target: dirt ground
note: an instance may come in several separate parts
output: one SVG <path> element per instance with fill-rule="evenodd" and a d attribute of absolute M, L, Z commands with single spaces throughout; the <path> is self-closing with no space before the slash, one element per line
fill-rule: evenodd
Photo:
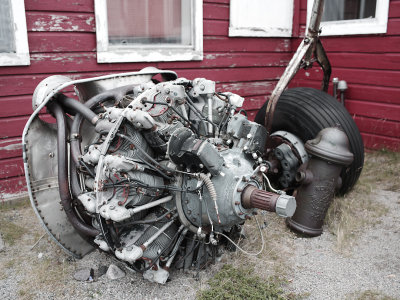
<path fill-rule="evenodd" d="M 226 264 L 238 269 L 252 265 L 254 276 L 267 280 L 271 278 L 278 279 L 280 287 L 284 291 L 283 299 L 400 299 L 400 198 L 399 179 L 400 155 L 382 152 L 367 155 L 365 170 L 359 183 L 353 191 L 343 198 L 336 198 L 330 210 L 323 234 L 316 238 L 307 238 L 296 235 L 286 228 L 284 220 L 270 214 L 260 214 L 259 219 L 264 228 L 265 248 L 261 255 L 249 256 L 238 252 L 225 254 L 221 261 L 201 273 L 198 279 L 191 273 L 186 274 L 176 271 L 171 272 L 171 281 L 163 286 L 145 281 L 142 276 L 125 270 L 126 276 L 111 282 L 106 276 L 96 277 L 100 268 L 116 262 L 105 254 L 95 251 L 80 260 L 74 260 L 66 255 L 46 236 L 28 203 L 23 203 L 12 207 L 0 206 L 0 232 L 5 245 L 0 254 L 0 299 L 181 299 L 209 299 L 202 292 L 210 289 L 209 280 Z M 255 221 L 251 221 L 245 227 L 246 238 L 240 244 L 249 251 L 256 252 L 261 245 Z M 94 269 L 95 282 L 78 282 L 73 277 L 76 271 L 86 267 Z M 226 298 L 216 293 L 213 299 L 222 299 Z M 240 295 L 232 295 L 231 299 L 242 299 Z M 383 165 L 389 166 L 382 170 Z"/>

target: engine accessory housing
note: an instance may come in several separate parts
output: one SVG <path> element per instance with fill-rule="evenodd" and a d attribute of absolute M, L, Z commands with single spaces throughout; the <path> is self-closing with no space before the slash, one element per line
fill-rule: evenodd
<path fill-rule="evenodd" d="M 307 141 L 305 147 L 307 151 L 312 157 L 307 164 L 301 166 L 296 176 L 296 180 L 302 184 L 297 191 L 296 199 L 297 201 L 297 209 L 293 216 L 287 220 L 288 226 L 292 229 L 310 236 L 319 236 L 322 232 L 322 226 L 328 209 L 332 201 L 336 189 L 340 187 L 341 182 L 340 173 L 343 167 L 352 163 L 353 155 L 349 150 L 349 142 L 345 133 L 341 130 L 335 127 L 322 129 L 315 139 Z"/>

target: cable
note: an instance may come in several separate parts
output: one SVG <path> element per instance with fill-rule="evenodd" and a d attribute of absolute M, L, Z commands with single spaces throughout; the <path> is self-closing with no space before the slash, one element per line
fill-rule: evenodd
<path fill-rule="evenodd" d="M 238 249 L 242 252 L 247 255 L 254 256 L 256 256 L 262 253 L 264 249 L 264 239 L 261 227 L 259 223 L 257 218 L 255 217 L 260 234 L 262 243 L 261 249 L 256 253 L 250 253 L 243 249 L 231 239 L 226 235 L 222 233 L 218 232 L 215 232 L 218 234 L 224 237 L 229 241 Z"/>
<path fill-rule="evenodd" d="M 263 172 L 262 174 L 263 176 L 266 180 L 268 184 L 269 189 L 274 192 L 278 194 L 282 194 L 282 192 L 277 190 L 272 187 L 268 178 Z"/>

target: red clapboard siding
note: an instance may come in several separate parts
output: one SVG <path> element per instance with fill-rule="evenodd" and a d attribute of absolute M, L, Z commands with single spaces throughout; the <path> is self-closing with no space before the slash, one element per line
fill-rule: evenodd
<path fill-rule="evenodd" d="M 364 132 L 361 133 L 365 147 L 375 149 L 380 149 L 385 148 L 390 149 L 394 151 L 400 151 L 400 139 L 393 138 L 384 136 L 381 136 L 372 134 L 362 133 Z"/>
<path fill-rule="evenodd" d="M 213 3 L 204 3 L 203 8 L 203 15 L 204 19 L 225 20 L 229 20 L 229 7 L 230 6 Z"/>
<path fill-rule="evenodd" d="M 72 1 L 58 0 L 30 0 L 25 2 L 25 9 L 28 11 L 47 11 L 51 8 L 51 11 L 58 11 L 79 12 L 94 12 L 94 0 L 76 0 Z"/>
<path fill-rule="evenodd" d="M 322 37 L 321 39 L 325 49 L 327 49 L 329 55 L 330 52 L 338 52 L 361 53 L 391 53 L 389 52 L 399 53 L 400 43 L 400 36 L 388 36 L 368 35 L 366 36 L 354 36 L 332 37 Z M 299 43 L 298 41 L 295 43 Z"/>
<path fill-rule="evenodd" d="M 41 53 L 64 52 L 94 52 L 96 49 L 96 36 L 94 33 L 76 32 L 28 32 L 28 38 L 29 48 L 31 53 Z"/>
<path fill-rule="evenodd" d="M 385 136 L 389 137 L 400 138 L 400 123 L 398 122 L 389 121 L 382 119 L 375 119 L 364 117 L 355 116 L 354 119 L 360 131 L 362 132 Z"/>
<path fill-rule="evenodd" d="M 22 193 L 27 191 L 25 177 L 21 176 L 12 178 L 4 179 L 0 179 L 0 201 L 3 201 L 14 196 L 23 195 Z"/>
<path fill-rule="evenodd" d="M 381 54 L 369 53 L 349 53 L 343 52 L 341 53 L 328 53 L 329 59 L 332 65 L 336 67 L 356 68 L 365 69 L 388 70 L 400 70 L 400 53 L 385 53 Z"/>
<path fill-rule="evenodd" d="M 0 121 L 0 136 L 1 138 L 5 138 L 18 137 L 22 135 L 22 132 L 25 125 L 29 117 L 27 116 L 21 116 L 23 117 L 7 118 L 1 118 Z"/>
<path fill-rule="evenodd" d="M 204 37 L 203 42 L 203 47 L 205 52 L 223 52 L 227 53 L 232 52 L 291 52 L 291 44 L 289 39 L 275 38 L 262 39 L 248 38 L 238 38 L 216 37 Z"/>
<path fill-rule="evenodd" d="M 226 5 L 230 3 L 230 0 L 203 0 L 203 3 L 215 3 L 222 4 L 226 4 Z"/>
<path fill-rule="evenodd" d="M 17 157 L 18 158 L 14 158 L 1 160 L 0 178 L 1 179 L 23 175 L 24 173 L 23 163 L 21 158 Z"/>
<path fill-rule="evenodd" d="M 391 1 L 389 12 L 389 18 L 399 18 L 400 16 L 400 1 Z"/>
<path fill-rule="evenodd" d="M 41 31 L 45 32 L 50 31 L 69 31 L 94 32 L 95 30 L 95 22 L 93 13 L 89 13 L 49 12 L 48 11 L 44 12 L 41 11 L 37 12 L 28 11 L 26 13 L 27 31 Z"/>
<path fill-rule="evenodd" d="M 206 53 L 204 61 L 178 62 L 168 62 L 154 63 L 157 67 L 164 69 L 197 68 L 212 68 L 255 67 L 286 66 L 291 56 L 289 53 L 246 53 L 242 54 L 236 53 L 232 54 L 220 53 Z M 22 68 L 8 67 L 0 68 L 0 75 L 23 74 L 39 74 L 43 69 L 43 62 L 46 61 L 46 71 L 48 74 L 53 73 L 59 74 L 61 72 L 75 73 L 80 72 L 90 72 L 98 70 L 98 64 L 96 60 L 96 54 L 93 52 L 89 53 L 85 52 L 77 53 L 79 52 L 72 53 L 39 53 L 31 55 L 31 66 Z M 149 65 L 148 63 L 126 63 L 122 64 L 105 64 L 102 70 L 119 71 L 125 72 L 143 68 Z"/>
<path fill-rule="evenodd" d="M 229 91 L 237 94 L 243 96 L 248 96 L 261 95 L 270 94 L 275 86 L 277 81 L 254 81 L 250 82 L 246 82 L 224 83 L 218 83 L 216 89 L 219 91 Z"/>
<path fill-rule="evenodd" d="M 382 118 L 383 115 L 386 120 L 398 121 L 400 125 L 400 105 L 387 104 L 368 102 L 359 101 L 355 100 L 347 100 L 345 103 L 347 109 L 351 114 L 365 116 L 375 118 Z"/>
<path fill-rule="evenodd" d="M 336 67 L 338 68 L 333 68 L 332 77 L 337 77 L 341 79 L 345 80 L 349 83 L 366 84 L 370 85 L 392 87 L 396 87 L 400 86 L 400 70 L 393 71 L 391 70 L 379 70 L 356 68 L 348 68 Z M 305 71 L 300 71 L 299 74 L 303 74 L 307 77 L 312 80 L 319 80 L 322 76 L 322 72 L 320 68 L 316 67 Z"/>
<path fill-rule="evenodd" d="M 204 36 L 228 36 L 228 33 L 229 21 L 221 20 L 206 20 L 203 25 Z"/>
<path fill-rule="evenodd" d="M 2 108 L 0 111 L 0 118 L 2 118 L 20 116 L 26 115 L 32 113 L 32 95 L 17 95 L 19 96 L 0 97 L 0 105 Z"/>
<path fill-rule="evenodd" d="M 4 139 L 0 139 L 0 159 L 12 158 L 13 157 L 21 157 L 22 155 L 22 142 L 20 137 L 16 137 L 18 138 Z M 1 165 L 3 166 L 2 162 L 0 161 Z"/>
<path fill-rule="evenodd" d="M 400 104 L 400 97 L 398 96 L 400 93 L 400 88 L 393 88 L 387 87 L 366 85 L 360 84 L 352 84 L 346 92 L 346 99 L 358 99 L 368 101 L 387 103 Z M 288 87 L 299 87 L 303 86 L 306 87 L 310 87 L 320 89 L 321 85 L 321 81 L 319 79 L 318 81 L 301 78 L 295 78 Z M 332 88 L 330 85 L 329 93 L 332 94 Z"/>

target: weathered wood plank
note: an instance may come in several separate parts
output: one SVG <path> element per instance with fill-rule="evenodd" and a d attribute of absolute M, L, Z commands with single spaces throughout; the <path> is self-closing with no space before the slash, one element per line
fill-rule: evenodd
<path fill-rule="evenodd" d="M 206 19 L 225 20 L 229 20 L 229 6 L 225 5 L 218 4 L 212 3 L 204 3 L 203 6 L 203 18 Z"/>
<path fill-rule="evenodd" d="M 400 33 L 400 18 L 390 18 L 388 21 L 387 27 L 387 31 L 386 35 L 394 35 L 398 36 Z"/>
<path fill-rule="evenodd" d="M 217 91 L 229 91 L 237 94 L 243 97 L 262 95 L 270 94 L 275 86 L 277 81 L 253 81 L 251 82 L 243 82 L 225 83 L 221 83 L 217 84 Z"/>
<path fill-rule="evenodd" d="M 328 59 L 331 52 L 336 52 L 363 53 L 376 53 L 378 59 L 380 53 L 399 53 L 400 36 L 393 36 L 367 35 L 365 36 L 351 36 L 329 37 L 322 37 L 321 40 L 323 44 L 325 49 L 328 53 Z M 301 39 L 292 39 L 292 49 L 296 50 L 301 41 Z M 299 32 L 304 33 L 304 30 Z"/>
<path fill-rule="evenodd" d="M 223 20 L 204 20 L 203 25 L 204 36 L 224 36 L 224 37 L 228 36 L 229 21 Z"/>
<path fill-rule="evenodd" d="M 56 12 L 52 13 L 46 12 L 35 12 L 29 11 L 26 13 L 27 31 L 48 31 L 52 32 L 56 31 L 87 32 L 95 32 L 95 19 L 93 13 L 73 13 L 65 12 L 67 13 Z"/>
<path fill-rule="evenodd" d="M 60 11 L 79 12 L 94 12 L 94 0 L 75 0 L 71 1 L 59 0 L 25 0 L 25 9 L 28 11 L 57 11 L 62 12 Z"/>
<path fill-rule="evenodd" d="M 13 158 L 1 160 L 0 163 L 1 167 L 0 168 L 0 179 L 2 179 L 23 175 L 24 171 L 22 157 L 16 157 L 18 158 Z"/>
<path fill-rule="evenodd" d="M 395 138 L 400 138 L 400 123 L 398 122 L 389 121 L 382 119 L 375 119 L 359 116 L 355 116 L 354 119 L 360 131 L 360 132 L 373 134 L 378 135 Z"/>
<path fill-rule="evenodd" d="M 0 139 L 0 159 L 3 159 L 17 157 L 22 157 L 22 142 L 20 137 L 16 137 L 18 138 L 4 139 Z"/>
<path fill-rule="evenodd" d="M 47 74 L 65 72 L 72 73 L 98 71 L 99 67 L 96 58 L 96 54 L 92 52 L 71 53 L 67 53 L 39 53 L 31 54 L 31 65 L 28 67 L 17 68 L 13 67 L 6 67 L 0 68 L 0 75 L 23 74 L 34 74 L 45 73 Z M 162 69 L 201 68 L 223 68 L 246 67 L 286 66 L 291 57 L 290 53 L 205 53 L 203 61 L 175 62 L 166 62 L 154 63 L 152 64 Z M 125 63 L 123 64 L 106 64 L 100 68 L 103 70 L 118 71 L 126 72 L 143 68 L 149 65 L 149 63 Z"/>
<path fill-rule="evenodd" d="M 96 51 L 96 37 L 95 33 L 79 32 L 28 32 L 28 38 L 29 48 L 31 53 L 39 53 L 60 52 L 92 52 Z"/>
<path fill-rule="evenodd" d="M 390 70 L 400 70 L 400 53 L 384 53 L 380 54 L 368 53 L 354 53 L 342 52 L 340 53 L 328 53 L 329 59 L 333 68 L 340 67 L 352 68 L 365 69 Z"/>
<path fill-rule="evenodd" d="M 387 104 L 379 103 L 369 102 L 354 100 L 347 100 L 345 103 L 346 107 L 350 114 L 359 116 L 363 116 L 375 118 L 400 122 L 400 110 L 400 105 Z"/>
<path fill-rule="evenodd" d="M 291 52 L 291 44 L 290 39 L 276 38 L 261 39 L 253 38 L 239 38 L 217 37 L 204 37 L 204 43 L 203 47 L 205 52 L 271 52 Z"/>
<path fill-rule="evenodd" d="M 382 149 L 384 148 L 389 149 L 393 151 L 399 151 L 400 149 L 400 139 L 377 135 L 373 134 L 361 133 L 364 143 L 365 147 L 373 149 Z"/>
<path fill-rule="evenodd" d="M 366 69 L 346 68 L 338 67 L 333 69 L 332 78 L 337 77 L 343 80 L 346 80 L 348 84 L 366 84 L 378 86 L 393 87 L 400 87 L 400 70 L 393 71 L 391 70 L 374 70 Z M 322 70 L 319 68 L 313 68 L 305 71 L 300 69 L 299 73 L 299 78 L 304 77 L 308 78 L 312 80 L 318 80 L 322 78 Z"/>
<path fill-rule="evenodd" d="M 399 18 L 400 16 L 400 1 L 392 1 L 390 2 L 389 13 L 389 18 Z"/>
<path fill-rule="evenodd" d="M 18 176 L 20 177 L 16 177 L 7 179 L 0 179 L 0 201 L 2 201 L 15 196 L 23 194 L 27 191 L 25 177 L 23 176 Z"/>

